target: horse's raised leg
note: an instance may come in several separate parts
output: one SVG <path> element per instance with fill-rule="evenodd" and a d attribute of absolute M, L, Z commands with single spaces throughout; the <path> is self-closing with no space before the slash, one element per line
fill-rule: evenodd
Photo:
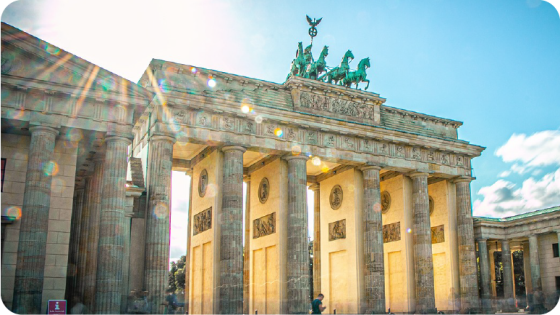
<path fill-rule="evenodd" d="M 370 82 L 369 80 L 365 79 L 364 78 L 363 82 L 367 82 L 367 87 L 366 85 L 365 90 L 367 90 L 369 86 Z"/>

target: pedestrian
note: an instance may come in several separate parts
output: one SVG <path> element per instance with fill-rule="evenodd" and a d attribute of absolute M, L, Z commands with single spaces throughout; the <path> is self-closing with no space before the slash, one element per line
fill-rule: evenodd
<path fill-rule="evenodd" d="M 175 314 L 176 308 L 177 310 L 177 305 L 178 301 L 173 289 L 172 288 L 168 288 L 166 291 L 167 295 L 166 294 L 165 300 L 167 307 L 167 314 Z"/>
<path fill-rule="evenodd" d="M 319 294 L 316 299 L 312 301 L 312 314 L 320 314 L 327 308 L 323 306 L 322 305 L 322 300 L 324 299 L 324 295 L 323 294 Z"/>
<path fill-rule="evenodd" d="M 70 314 L 87 314 L 88 312 L 85 306 L 81 301 L 79 296 L 74 296 L 72 300 L 73 302 L 73 306 L 70 310 Z"/>

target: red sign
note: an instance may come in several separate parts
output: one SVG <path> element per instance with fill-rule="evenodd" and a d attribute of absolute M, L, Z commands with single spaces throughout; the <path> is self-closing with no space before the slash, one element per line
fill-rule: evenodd
<path fill-rule="evenodd" d="M 48 310 L 47 314 L 66 314 L 67 312 L 67 301 L 65 300 L 49 300 L 48 303 Z"/>

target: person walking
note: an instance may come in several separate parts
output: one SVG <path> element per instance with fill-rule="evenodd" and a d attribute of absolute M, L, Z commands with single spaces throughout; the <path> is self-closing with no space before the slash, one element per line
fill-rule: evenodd
<path fill-rule="evenodd" d="M 178 301 L 173 289 L 172 288 L 168 288 L 166 291 L 167 294 L 165 298 L 165 303 L 167 306 L 167 314 L 175 314 L 175 312 L 177 308 Z"/>
<path fill-rule="evenodd" d="M 324 295 L 321 293 L 320 293 L 315 300 L 312 301 L 312 314 L 320 314 L 327 308 L 323 306 L 322 305 L 322 300 L 324 299 Z"/>

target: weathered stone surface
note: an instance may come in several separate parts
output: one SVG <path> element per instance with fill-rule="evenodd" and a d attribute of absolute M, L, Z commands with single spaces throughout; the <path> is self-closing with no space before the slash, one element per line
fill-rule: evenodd
<path fill-rule="evenodd" d="M 75 296 L 77 292 L 77 265 L 79 254 L 80 231 L 84 196 L 84 189 L 82 188 L 76 190 L 72 214 L 71 225 L 71 230 L 69 244 L 70 244 L 68 264 L 67 272 L 68 278 L 66 289 L 70 292 L 69 296 Z"/>
<path fill-rule="evenodd" d="M 538 235 L 533 235 L 529 236 L 530 265 L 531 274 L 532 294 L 532 304 L 540 310 L 544 310 L 543 305 L 544 300 L 543 297 L 543 288 L 542 284 L 540 267 L 539 256 Z"/>
<path fill-rule="evenodd" d="M 289 156 L 284 159 L 288 161 L 288 220 L 287 224 L 288 228 L 287 265 L 287 302 L 287 313 L 292 314 L 303 314 L 308 312 L 309 306 L 309 269 L 307 237 L 307 191 L 306 162 L 308 158 L 305 156 Z"/>
<path fill-rule="evenodd" d="M 457 230 L 458 242 L 460 287 L 461 301 L 461 313 L 473 312 L 477 313 L 479 310 L 479 304 L 477 274 L 477 268 L 474 239 L 474 234 L 471 201 L 470 184 L 471 178 L 463 178 L 455 180 L 456 188 L 457 220 Z"/>
<path fill-rule="evenodd" d="M 130 142 L 127 138 L 116 136 L 106 138 L 106 152 L 102 185 L 101 213 L 100 218 L 96 281 L 95 312 L 99 314 L 115 314 L 120 312 L 122 284 L 123 238 L 124 210 L 126 195 L 127 150 Z"/>
<path fill-rule="evenodd" d="M 369 314 L 384 314 L 386 310 L 385 307 L 385 285 L 378 285 L 385 282 L 385 278 L 383 246 L 383 235 L 382 212 L 379 172 L 381 168 L 376 166 L 370 166 L 362 168 L 364 186 L 363 205 L 362 214 L 363 218 L 364 238 L 365 293 L 366 305 L 361 308 L 361 312 Z"/>
<path fill-rule="evenodd" d="M 219 261 L 220 267 L 218 312 L 221 314 L 241 314 L 243 311 L 243 208 L 242 204 L 243 200 L 243 154 L 246 150 L 241 147 L 229 146 L 223 148 L 224 156 L 223 178 L 222 189 L 222 210 L 220 224 L 220 254 Z"/>
<path fill-rule="evenodd" d="M 436 313 L 435 304 L 434 279 L 430 222 L 429 209 L 428 182 L 427 184 L 428 173 L 412 173 L 411 176 L 413 184 L 413 229 L 415 273 L 416 287 L 416 313 L 424 314 L 425 313 Z"/>
<path fill-rule="evenodd" d="M 148 212 L 146 218 L 145 277 L 144 284 L 146 292 L 148 290 L 148 300 L 150 304 L 152 313 L 157 314 L 164 314 L 164 306 L 161 305 L 165 298 L 165 290 L 167 286 L 169 265 L 169 240 L 171 189 L 171 180 L 172 164 L 174 137 L 156 135 L 150 139 L 148 174 Z"/>
<path fill-rule="evenodd" d="M 501 240 L 501 248 L 503 272 L 503 281 L 504 303 L 504 312 L 509 311 L 516 311 L 515 306 L 513 287 L 512 266 L 512 261 L 509 240 Z"/>
<path fill-rule="evenodd" d="M 91 184 L 91 176 L 84 177 L 84 187 L 82 213 L 80 224 L 80 234 L 78 248 L 77 273 L 77 285 L 75 294 L 79 296 L 83 301 L 86 299 L 85 294 L 86 282 L 87 284 L 86 276 L 87 270 L 86 266 L 87 260 L 87 252 L 88 236 L 90 229 L 90 220 L 91 212 L 90 210 L 91 206 L 89 202 L 92 193 Z"/>
<path fill-rule="evenodd" d="M 191 266 L 190 262 L 191 258 L 191 253 L 192 223 L 190 218 L 192 217 L 192 205 L 193 183 L 193 170 L 189 168 L 186 173 L 190 178 L 189 205 L 187 215 L 188 220 L 187 231 L 187 251 L 185 267 L 185 305 L 184 309 L 187 311 L 189 310 L 190 302 L 190 276 Z"/>
<path fill-rule="evenodd" d="M 245 228 L 244 235 L 245 239 L 244 250 L 243 275 L 243 314 L 249 314 L 250 304 L 250 299 L 249 295 L 250 289 L 250 264 L 251 242 L 250 231 L 251 226 L 250 221 L 251 221 L 250 210 L 251 206 L 250 202 L 251 196 L 251 181 L 249 175 L 246 180 L 246 194 L 245 217 Z"/>
<path fill-rule="evenodd" d="M 51 159 L 55 145 L 55 140 L 58 130 L 49 127 L 39 126 L 30 127 L 31 139 L 29 149 L 25 189 L 22 209 L 16 267 L 14 291 L 12 309 L 17 313 L 41 313 L 41 309 L 48 225 L 51 191 L 51 176 L 44 169 Z"/>
<path fill-rule="evenodd" d="M 86 252 L 84 256 L 86 260 L 85 265 L 80 267 L 85 269 L 84 285 L 82 286 L 83 298 L 83 303 L 93 311 L 95 306 L 96 287 L 97 261 L 99 240 L 99 231 L 101 211 L 101 203 L 103 192 L 103 180 L 105 165 L 104 156 L 100 155 L 94 159 L 94 169 L 89 186 L 89 190 L 87 202 L 88 215 L 88 230 L 86 244 L 83 245 Z"/>
<path fill-rule="evenodd" d="M 490 271 L 490 267 L 488 254 L 487 239 L 478 239 L 478 247 L 480 263 L 480 268 L 481 292 L 482 308 L 483 312 L 487 312 L 491 311 L 491 300 Z"/>

